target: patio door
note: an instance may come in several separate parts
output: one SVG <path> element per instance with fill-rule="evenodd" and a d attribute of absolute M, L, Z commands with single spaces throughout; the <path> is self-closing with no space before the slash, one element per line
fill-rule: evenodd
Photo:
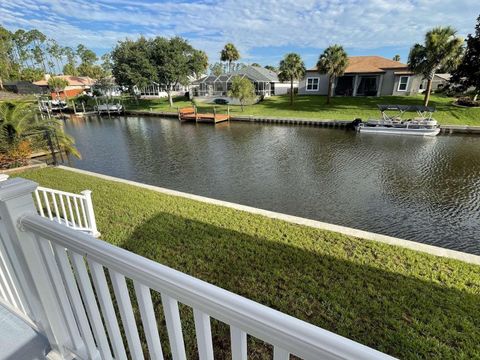
<path fill-rule="evenodd" d="M 377 86 L 378 80 L 378 76 L 361 76 L 360 79 L 357 90 L 356 94 L 360 96 L 375 96 L 377 95 L 378 85 Z"/>

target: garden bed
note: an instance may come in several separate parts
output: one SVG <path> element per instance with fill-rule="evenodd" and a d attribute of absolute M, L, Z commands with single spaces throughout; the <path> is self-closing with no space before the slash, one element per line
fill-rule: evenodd
<path fill-rule="evenodd" d="M 397 247 L 294 224 L 232 209 L 191 200 L 59 169 L 47 168 L 24 173 L 20 176 L 34 180 L 45 186 L 67 191 L 76 192 L 86 189 L 92 190 L 97 222 L 103 240 L 204 280 L 306 321 L 387 353 L 405 359 L 432 358 L 443 359 L 480 357 L 479 339 L 480 335 L 480 267 L 455 260 L 442 258 Z M 213 321 L 215 354 L 219 358 L 227 358 L 229 347 L 228 329 Z M 184 333 L 189 355 L 195 348 L 194 324 L 186 308 L 181 310 L 185 316 Z M 269 348 L 257 343 L 249 347 L 252 358 L 266 358 Z M 166 347 L 166 334 L 161 331 L 162 344 Z M 164 328 L 163 319 L 159 319 L 160 328 Z"/>

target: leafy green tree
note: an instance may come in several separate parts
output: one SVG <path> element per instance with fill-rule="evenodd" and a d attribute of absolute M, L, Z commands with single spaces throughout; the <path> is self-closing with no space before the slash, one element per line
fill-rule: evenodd
<path fill-rule="evenodd" d="M 76 57 L 75 51 L 71 48 L 70 47 L 66 47 L 62 49 L 62 55 L 66 57 L 67 61 L 63 68 L 63 74 L 65 75 L 78 76 Z"/>
<path fill-rule="evenodd" d="M 3 79 L 9 79 L 12 74 L 12 67 L 11 54 L 13 45 L 11 32 L 4 28 L 0 26 L 0 89 L 3 89 Z"/>
<path fill-rule="evenodd" d="M 217 62 L 209 66 L 210 71 L 210 75 L 211 74 L 217 77 L 223 74 L 224 72 L 224 70 L 222 64 Z"/>
<path fill-rule="evenodd" d="M 221 51 L 220 56 L 220 60 L 223 61 L 228 62 L 228 71 L 231 72 L 232 70 L 232 64 L 234 61 L 238 61 L 240 58 L 240 53 L 232 43 L 227 43 Z"/>
<path fill-rule="evenodd" d="M 26 68 L 22 70 L 21 71 L 19 76 L 20 80 L 34 82 L 34 81 L 38 81 L 43 79 L 45 75 L 42 69 L 34 68 Z"/>
<path fill-rule="evenodd" d="M 276 73 L 278 72 L 278 68 L 274 66 L 270 65 L 266 65 L 265 68 L 266 69 L 272 71 Z"/>
<path fill-rule="evenodd" d="M 51 58 L 53 58 L 55 62 L 55 71 L 58 75 L 59 74 L 61 73 L 62 69 L 60 65 L 62 61 L 62 55 L 63 55 L 62 51 L 62 47 L 53 39 L 49 39 L 47 42 L 47 50 Z"/>
<path fill-rule="evenodd" d="M 151 59 L 151 54 L 152 50 L 151 41 L 141 37 L 135 41 L 127 40 L 119 42 L 111 53 L 112 61 L 112 73 L 118 84 L 129 88 L 130 92 L 134 94 L 135 88 L 142 88 L 146 86 L 152 81 L 158 82 L 157 72 Z"/>
<path fill-rule="evenodd" d="M 480 15 L 477 19 L 477 23 L 475 29 L 475 35 L 469 34 L 466 41 L 467 44 L 465 54 L 459 66 L 453 72 L 450 82 L 454 84 L 460 85 L 462 90 L 466 90 L 471 87 L 475 88 L 476 93 L 475 100 L 480 92 Z"/>
<path fill-rule="evenodd" d="M 91 50 L 87 48 L 82 44 L 79 44 L 77 47 L 76 53 L 79 58 L 81 62 L 77 69 L 78 75 L 81 76 L 88 76 L 96 79 L 104 76 L 104 71 L 102 67 L 96 64 L 98 58 L 96 54 Z"/>
<path fill-rule="evenodd" d="M 290 81 L 290 105 L 293 105 L 294 97 L 294 89 L 293 84 L 294 80 L 298 80 L 304 77 L 306 69 L 303 61 L 299 55 L 295 53 L 290 53 L 285 55 L 284 59 L 280 60 L 279 71 L 279 77 L 281 81 Z"/>
<path fill-rule="evenodd" d="M 251 66 L 258 67 L 263 67 L 258 63 L 255 62 L 251 64 Z"/>
<path fill-rule="evenodd" d="M 102 63 L 100 65 L 104 73 L 104 77 L 106 76 L 110 76 L 112 72 L 112 62 L 111 53 L 107 52 L 101 56 Z"/>
<path fill-rule="evenodd" d="M 395 61 L 400 62 L 401 60 L 401 59 L 400 55 L 397 54 L 393 56 L 392 60 Z"/>
<path fill-rule="evenodd" d="M 334 44 L 330 46 L 321 54 L 317 63 L 317 67 L 320 73 L 327 74 L 329 78 L 328 81 L 328 87 L 327 104 L 329 104 L 331 100 L 333 90 L 333 86 L 334 82 L 337 77 L 343 76 L 348 65 L 348 58 L 347 54 L 341 45 Z"/>
<path fill-rule="evenodd" d="M 206 70 L 208 65 L 208 61 L 204 52 L 194 49 L 186 40 L 179 37 L 175 37 L 170 39 L 158 37 L 151 41 L 151 62 L 155 70 L 158 81 L 166 87 L 171 108 L 173 106 L 172 89 L 178 84 L 187 85 L 191 78 Z"/>
<path fill-rule="evenodd" d="M 50 89 L 57 94 L 57 98 L 60 98 L 60 92 L 64 90 L 68 85 L 68 81 L 60 77 L 50 77 L 47 83 Z"/>
<path fill-rule="evenodd" d="M 427 106 L 429 101 L 432 87 L 432 81 L 437 71 L 441 68 L 450 70 L 454 70 L 461 61 L 463 52 L 463 39 L 456 36 L 456 31 L 451 27 L 436 27 L 426 33 L 424 44 L 415 44 L 411 49 L 409 54 L 408 63 L 409 68 L 416 73 L 422 75 L 427 81 L 427 87 L 425 91 L 424 102 L 424 106 Z"/>
<path fill-rule="evenodd" d="M 238 99 L 241 105 L 242 113 L 244 110 L 244 106 L 247 102 L 251 101 L 256 98 L 254 85 L 248 78 L 237 76 L 233 77 L 231 87 L 228 93 L 230 97 Z"/>

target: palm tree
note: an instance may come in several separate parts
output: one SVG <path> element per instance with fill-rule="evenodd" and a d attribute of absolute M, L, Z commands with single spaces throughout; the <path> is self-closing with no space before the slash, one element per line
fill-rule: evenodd
<path fill-rule="evenodd" d="M 329 104 L 332 95 L 333 85 L 336 78 L 343 75 L 348 65 L 348 57 L 342 46 L 336 44 L 328 47 L 320 57 L 317 63 L 317 67 L 320 73 L 328 74 L 329 78 L 328 83 L 328 87 L 327 104 Z"/>
<path fill-rule="evenodd" d="M 288 53 L 280 63 L 279 68 L 279 79 L 282 81 L 290 81 L 290 105 L 293 105 L 294 94 L 293 81 L 298 80 L 304 77 L 306 69 L 304 63 L 299 55 L 295 53 Z"/>
<path fill-rule="evenodd" d="M 61 122 L 55 119 L 43 119 L 38 116 L 34 107 L 28 103 L 22 103 L 2 102 L 0 105 L 0 152 L 6 152 L 16 147 L 21 141 L 28 140 L 34 148 L 41 148 L 46 146 L 43 138 L 46 133 L 54 134 L 59 145 L 62 150 L 79 158 L 82 157 L 74 145 L 74 139 L 63 131 L 63 127 Z"/>
<path fill-rule="evenodd" d="M 456 36 L 456 31 L 451 27 L 436 27 L 426 33 L 424 45 L 416 43 L 411 49 L 409 54 L 408 63 L 409 68 L 414 72 L 422 75 L 427 81 L 427 87 L 425 91 L 424 102 L 424 106 L 428 106 L 432 85 L 432 81 L 437 71 L 441 68 L 451 71 L 456 68 L 461 60 L 463 52 L 463 39 Z"/>
<path fill-rule="evenodd" d="M 240 55 L 238 51 L 235 46 L 231 43 L 227 43 L 223 49 L 221 50 L 220 59 L 222 61 L 227 61 L 228 63 L 228 69 L 230 73 L 231 71 L 231 66 L 233 61 L 236 61 L 240 59 Z"/>
<path fill-rule="evenodd" d="M 401 58 L 399 54 L 397 54 L 393 56 L 392 60 L 395 61 L 400 62 L 401 60 Z"/>

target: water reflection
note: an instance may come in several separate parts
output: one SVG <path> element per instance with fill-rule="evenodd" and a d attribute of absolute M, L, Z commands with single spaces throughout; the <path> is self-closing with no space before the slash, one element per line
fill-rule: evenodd
<path fill-rule="evenodd" d="M 376 232 L 454 249 L 480 254 L 480 137 L 442 136 L 431 138 L 379 136 L 337 130 L 295 126 L 236 123 L 216 126 L 188 124 L 180 124 L 177 120 L 134 117 L 121 117 L 109 119 L 92 118 L 67 121 L 65 130 L 74 135 L 84 160 L 72 160 L 76 167 L 173 189 Z"/>

